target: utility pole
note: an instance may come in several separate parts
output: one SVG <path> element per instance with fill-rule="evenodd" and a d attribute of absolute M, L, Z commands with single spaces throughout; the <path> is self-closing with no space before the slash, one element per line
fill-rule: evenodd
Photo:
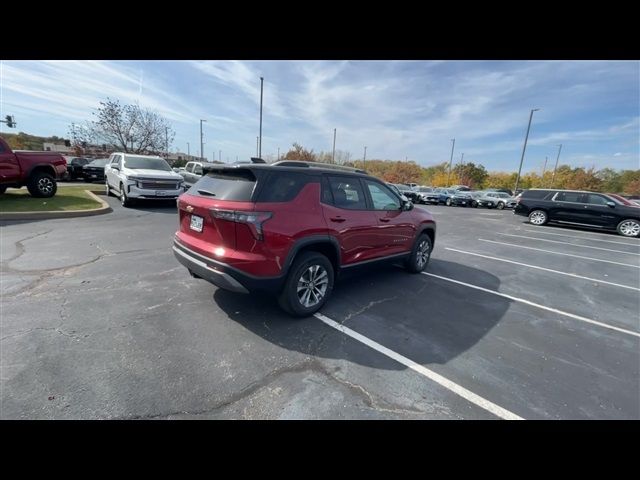
<path fill-rule="evenodd" d="M 203 122 L 206 122 L 206 120 L 201 119 L 200 122 L 200 135 L 201 141 L 200 158 L 201 160 L 204 158 L 203 155 L 203 135 L 202 126 Z"/>
<path fill-rule="evenodd" d="M 557 168 L 560 154 L 562 148 L 562 144 L 560 144 L 555 165 L 554 170 L 552 177 L 551 184 L 550 188 L 553 188 Z"/>
<path fill-rule="evenodd" d="M 335 152 L 336 134 L 336 128 L 334 128 L 333 148 L 332 159 L 332 163 L 335 164 Z"/>
<path fill-rule="evenodd" d="M 259 141 L 258 158 L 261 158 L 261 151 L 262 129 L 262 121 L 263 99 L 263 77 L 260 77 L 261 83 L 260 104 L 260 118 L 259 137 Z"/>
<path fill-rule="evenodd" d="M 451 155 L 450 159 L 448 177 L 447 182 L 447 186 L 451 185 L 450 184 L 450 179 L 452 167 L 452 161 L 454 152 L 455 142 L 455 138 L 453 138 L 452 140 L 451 138 L 452 144 Z"/>
<path fill-rule="evenodd" d="M 520 164 L 517 176 L 514 190 L 514 194 L 518 189 L 520 178 L 521 171 L 525 153 L 526 149 L 527 142 L 530 130 L 531 123 L 533 114 L 534 112 L 540 110 L 538 109 L 532 109 L 530 112 L 530 116 L 527 130 L 524 143 L 523 148 Z"/>

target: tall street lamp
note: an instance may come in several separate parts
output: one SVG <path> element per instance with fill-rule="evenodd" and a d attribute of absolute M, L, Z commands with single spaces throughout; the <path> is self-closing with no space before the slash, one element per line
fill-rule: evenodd
<path fill-rule="evenodd" d="M 452 146 L 450 159 L 448 176 L 447 181 L 447 186 L 451 185 L 450 184 L 450 180 L 452 165 L 453 156 L 454 152 L 455 142 L 455 138 L 453 138 L 452 140 L 451 138 Z"/>
<path fill-rule="evenodd" d="M 530 116 L 527 130 L 524 143 L 523 148 L 521 159 L 514 189 L 514 193 L 517 192 L 519 184 L 521 171 L 523 163 L 526 147 L 531 125 L 533 113 L 541 109 L 532 109 L 530 112 Z"/>
<path fill-rule="evenodd" d="M 333 148 L 332 159 L 332 163 L 335 164 L 335 151 L 336 133 L 337 128 L 334 128 Z"/>
<path fill-rule="evenodd" d="M 561 145 L 560 143 L 558 152 L 557 157 L 555 164 L 553 175 L 552 174 L 551 187 L 549 188 L 553 188 L 557 168 L 560 154 L 562 147 L 562 143 Z"/>
<path fill-rule="evenodd" d="M 201 119 L 200 122 L 200 136 L 201 140 L 200 157 L 201 161 L 204 157 L 203 156 L 203 135 L 202 126 L 203 122 L 206 122 L 206 120 Z"/>
<path fill-rule="evenodd" d="M 263 77 L 260 77 L 261 82 L 260 105 L 260 118 L 259 137 L 259 141 L 258 158 L 261 158 L 261 153 L 262 131 L 262 122 L 263 100 Z"/>
<path fill-rule="evenodd" d="M 363 163 L 363 169 L 365 168 L 366 162 L 366 154 L 367 146 L 364 146 Z"/>

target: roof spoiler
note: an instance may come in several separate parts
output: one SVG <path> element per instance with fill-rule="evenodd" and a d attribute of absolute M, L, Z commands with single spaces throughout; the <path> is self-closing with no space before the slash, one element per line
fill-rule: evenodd
<path fill-rule="evenodd" d="M 341 171 L 346 171 L 354 173 L 361 173 L 366 174 L 367 172 L 361 169 L 345 166 L 340 165 L 317 162 L 313 162 L 292 160 L 283 160 L 272 163 L 273 166 L 298 167 L 307 168 L 316 168 L 329 169 Z"/>

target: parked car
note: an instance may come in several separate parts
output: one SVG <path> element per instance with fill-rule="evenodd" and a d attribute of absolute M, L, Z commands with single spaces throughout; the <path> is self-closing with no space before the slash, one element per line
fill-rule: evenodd
<path fill-rule="evenodd" d="M 455 206 L 473 207 L 474 208 L 478 207 L 478 200 L 483 194 L 483 192 L 467 191 L 457 191 L 451 199 L 451 204 Z"/>
<path fill-rule="evenodd" d="M 416 202 L 424 204 L 428 203 L 427 199 L 427 195 L 433 193 L 434 189 L 433 187 L 419 186 L 421 187 L 417 187 L 416 198 Z"/>
<path fill-rule="evenodd" d="M 123 207 L 130 207 L 133 201 L 139 199 L 162 200 L 176 198 L 184 191 L 183 186 L 184 180 L 181 175 L 175 173 L 164 159 L 158 156 L 148 156 L 118 152 L 111 154 L 109 162 L 105 167 L 105 189 L 107 195 L 112 195 L 114 191 L 120 198 Z"/>
<path fill-rule="evenodd" d="M 105 158 L 101 159 L 96 159 L 91 161 L 87 164 L 83 166 L 83 176 L 86 181 L 104 181 L 105 177 L 105 167 L 109 162 L 109 158 Z"/>
<path fill-rule="evenodd" d="M 437 205 L 439 202 L 440 194 L 442 190 L 445 190 L 442 188 L 434 188 L 432 192 L 423 194 L 422 199 L 426 202 L 424 203 L 435 204 Z"/>
<path fill-rule="evenodd" d="M 19 188 L 26 186 L 31 196 L 45 198 L 54 196 L 57 190 L 57 181 L 66 173 L 66 162 L 63 156 L 57 153 L 49 152 L 13 151 L 1 136 L 0 138 L 0 194 L 4 193 L 7 188 Z"/>
<path fill-rule="evenodd" d="M 514 196 L 514 192 L 512 190 L 505 188 L 488 188 L 483 190 L 486 192 L 500 192 L 508 194 L 511 198 L 512 197 Z"/>
<path fill-rule="evenodd" d="M 630 200 L 620 195 L 611 193 L 609 193 L 605 194 L 609 197 L 611 197 L 621 203 L 627 206 L 631 206 L 634 207 L 639 205 L 636 200 Z"/>
<path fill-rule="evenodd" d="M 482 195 L 477 198 L 478 206 L 483 207 L 490 208 L 488 209 L 495 208 L 501 210 L 505 208 L 514 208 L 517 202 L 517 199 L 503 192 L 485 191 Z"/>
<path fill-rule="evenodd" d="M 471 191 L 471 189 L 469 186 L 463 185 L 454 185 L 448 188 L 453 189 L 457 191 Z"/>
<path fill-rule="evenodd" d="M 566 224 L 576 226 L 583 226 L 605 230 L 615 230 L 621 235 L 628 237 L 640 237 L 640 209 L 623 204 L 604 194 L 582 191 L 551 189 L 531 189 L 523 192 L 514 210 L 514 214 L 528 216 L 530 224 L 539 226 L 551 222 Z"/>
<path fill-rule="evenodd" d="M 184 179 L 184 183 L 185 189 L 190 188 L 194 184 L 202 177 L 203 173 L 203 167 L 209 165 L 215 165 L 214 163 L 208 162 L 188 162 L 185 167 L 183 171 L 178 172 Z"/>
<path fill-rule="evenodd" d="M 438 202 L 439 204 L 443 204 L 447 206 L 451 206 L 453 197 L 457 192 L 458 191 L 452 188 L 444 188 L 439 191 Z"/>
<path fill-rule="evenodd" d="M 202 278 L 224 289 L 241 293 L 263 290 L 276 294 L 283 309 L 295 316 L 308 316 L 320 309 L 331 294 L 336 278 L 342 270 L 377 261 L 403 261 L 409 272 L 422 272 L 428 264 L 435 240 L 436 225 L 430 213 L 401 198 L 383 182 L 361 170 L 309 162 L 280 161 L 272 164 L 220 164 L 205 168 L 205 174 L 190 190 L 178 197 L 179 229 L 175 234 L 173 249 L 176 258 L 197 278 Z"/>
<path fill-rule="evenodd" d="M 67 173 L 66 178 L 70 180 L 76 180 L 84 177 L 84 172 L 83 167 L 91 162 L 91 160 L 83 157 L 75 157 L 67 156 L 65 157 L 67 165 L 66 167 Z"/>
<path fill-rule="evenodd" d="M 410 200 L 414 203 L 418 203 L 418 192 L 412 187 L 406 184 L 396 184 L 396 187 L 399 189 L 400 193 Z"/>

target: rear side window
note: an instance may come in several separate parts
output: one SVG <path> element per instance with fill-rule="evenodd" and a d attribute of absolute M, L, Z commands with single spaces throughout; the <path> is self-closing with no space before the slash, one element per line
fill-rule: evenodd
<path fill-rule="evenodd" d="M 555 191 L 543 190 L 526 190 L 521 194 L 521 198 L 526 199 L 538 199 L 536 200 L 548 199 L 555 194 Z"/>
<path fill-rule="evenodd" d="M 579 203 L 583 203 L 584 194 L 576 192 L 559 192 L 556 196 L 554 200 L 557 201 L 566 202 Z"/>
<path fill-rule="evenodd" d="M 608 200 L 604 197 L 600 195 L 592 194 L 588 194 L 588 202 L 589 204 L 602 205 L 606 205 Z"/>
<path fill-rule="evenodd" d="M 261 191 L 258 200 L 260 202 L 285 202 L 293 200 L 300 192 L 305 185 L 313 180 L 313 178 L 305 174 L 293 172 L 280 172 L 271 174 Z M 319 181 L 319 177 L 318 179 L 314 181 Z"/>
<path fill-rule="evenodd" d="M 191 188 L 188 192 L 190 195 L 201 196 L 218 200 L 239 201 L 250 201 L 256 184 L 256 177 L 250 170 L 242 169 L 229 169 L 209 173 L 201 177 Z"/>

